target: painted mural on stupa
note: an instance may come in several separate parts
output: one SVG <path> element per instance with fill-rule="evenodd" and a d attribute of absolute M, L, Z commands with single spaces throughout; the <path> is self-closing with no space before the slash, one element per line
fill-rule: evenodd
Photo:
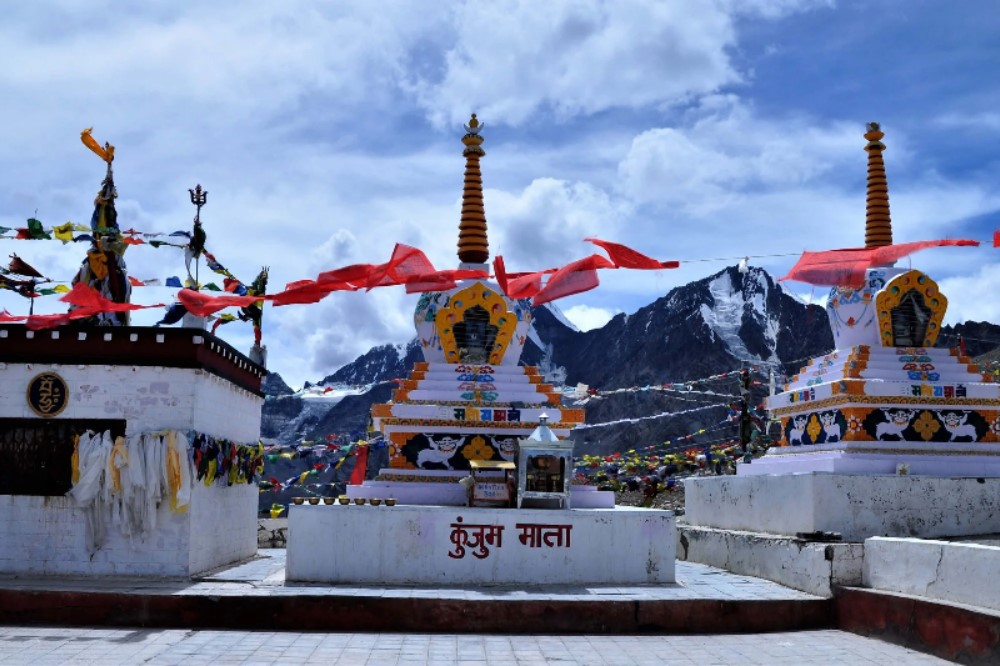
<path fill-rule="evenodd" d="M 767 404 L 771 414 L 781 420 L 781 441 L 786 453 L 823 449 L 890 452 L 895 454 L 999 456 L 1000 446 L 986 446 L 1000 442 L 1000 388 L 959 348 L 935 348 L 949 301 L 932 278 L 919 270 L 897 267 L 894 260 L 933 242 L 894 245 L 881 131 L 877 123 L 870 123 L 866 132 L 868 165 L 865 249 L 837 251 L 843 254 L 875 252 L 889 260 L 868 267 L 850 266 L 844 273 L 845 286 L 833 287 L 826 304 L 836 351 L 809 361 Z M 935 245 L 963 245 L 966 241 L 936 241 Z M 843 262 L 834 270 L 845 271 Z"/>
<path fill-rule="evenodd" d="M 545 382 L 536 367 L 518 365 L 533 320 L 530 299 L 512 299 L 497 284 L 485 278 L 462 281 L 450 290 L 422 293 L 413 318 L 424 358 L 399 384 L 389 402 L 372 407 L 373 427 L 384 435 L 390 448 L 389 466 L 397 470 L 468 470 L 470 460 L 515 460 L 518 439 L 530 435 L 544 412 L 551 416 L 553 430 L 561 439 L 585 419 L 583 410 L 563 408 L 561 394 Z M 462 139 L 466 163 L 458 244 L 459 268 L 488 271 L 489 249 L 479 160 L 484 156 L 482 126 L 474 113 Z"/>

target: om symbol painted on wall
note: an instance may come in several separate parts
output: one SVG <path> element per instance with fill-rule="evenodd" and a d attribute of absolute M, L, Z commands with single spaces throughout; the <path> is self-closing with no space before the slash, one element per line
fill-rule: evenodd
<path fill-rule="evenodd" d="M 68 388 L 66 383 L 57 373 L 47 372 L 38 375 L 29 382 L 26 393 L 28 403 L 33 412 L 39 416 L 45 418 L 55 417 L 65 409 L 68 404 Z"/>

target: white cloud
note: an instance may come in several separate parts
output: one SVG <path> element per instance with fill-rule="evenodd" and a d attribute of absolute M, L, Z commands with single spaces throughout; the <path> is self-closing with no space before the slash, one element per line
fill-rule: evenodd
<path fill-rule="evenodd" d="M 634 201 L 662 207 L 679 207 L 692 216 L 705 216 L 732 206 L 748 192 L 766 192 L 796 188 L 851 166 L 863 169 L 863 161 L 858 159 L 861 131 L 841 122 L 823 128 L 810 119 L 791 117 L 767 120 L 754 114 L 753 109 L 733 96 L 714 96 L 703 101 L 695 121 L 688 126 L 649 129 L 637 136 L 619 167 L 623 191 Z"/>
<path fill-rule="evenodd" d="M 570 307 L 563 311 L 566 317 L 581 331 L 587 331 L 602 327 L 606 324 L 616 315 L 621 313 L 622 311 L 618 309 L 608 309 L 581 304 Z"/>
<path fill-rule="evenodd" d="M 944 114 L 936 119 L 936 123 L 943 127 L 964 129 L 977 132 L 1000 132 L 1000 112 L 992 111 L 984 111 L 984 112 L 962 113 L 955 112 Z"/>
<path fill-rule="evenodd" d="M 489 189 L 486 194 L 487 218 L 503 221 L 490 230 L 491 242 L 496 248 L 500 248 L 510 271 L 537 270 L 554 267 L 594 252 L 595 247 L 582 242 L 585 237 L 593 235 L 604 236 L 615 235 L 626 214 L 625 205 L 614 200 L 605 192 L 586 183 L 575 182 L 571 183 L 550 178 L 541 178 L 535 180 L 519 194 Z"/>
<path fill-rule="evenodd" d="M 606 0 L 584 3 L 561 0 L 539 3 L 522 0 L 490 3 L 464 2 L 456 10 L 454 41 L 446 53 L 440 73 L 415 77 L 412 85 L 421 103 L 438 123 L 452 125 L 465 119 L 469 108 L 497 121 L 519 126 L 538 112 L 551 110 L 563 118 L 615 108 L 637 108 L 681 102 L 741 80 L 726 51 L 736 41 L 731 16 L 721 3 L 690 0 L 671 2 L 643 2 L 639 0 Z"/>
<path fill-rule="evenodd" d="M 945 318 L 945 323 L 955 324 L 967 321 L 985 321 L 996 322 L 1000 321 L 1000 301 L 995 297 L 1000 289 L 1000 264 L 988 264 L 980 268 L 978 272 L 968 275 L 945 278 L 937 281 L 941 292 L 948 298 L 949 303 Z"/>

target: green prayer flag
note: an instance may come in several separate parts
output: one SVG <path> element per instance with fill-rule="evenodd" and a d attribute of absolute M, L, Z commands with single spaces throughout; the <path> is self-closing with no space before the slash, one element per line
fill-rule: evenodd
<path fill-rule="evenodd" d="M 29 235 L 31 239 L 51 239 L 51 236 L 44 230 L 41 222 L 34 218 L 29 218 L 27 221 Z"/>

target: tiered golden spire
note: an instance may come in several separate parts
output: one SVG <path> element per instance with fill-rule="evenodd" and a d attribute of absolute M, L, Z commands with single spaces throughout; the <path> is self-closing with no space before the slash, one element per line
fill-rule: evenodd
<path fill-rule="evenodd" d="M 462 141 L 465 146 L 463 153 L 466 159 L 466 164 L 458 246 L 458 257 L 461 262 L 482 264 L 488 262 L 489 256 L 486 216 L 483 202 L 482 179 L 479 163 L 480 158 L 486 154 L 481 147 L 483 139 L 480 135 L 482 126 L 473 112 Z"/>
<path fill-rule="evenodd" d="M 863 136 L 869 141 L 865 149 L 868 154 L 867 190 L 866 211 L 865 242 L 867 248 L 886 246 L 893 244 L 887 182 L 882 152 L 886 147 L 881 141 L 884 135 L 878 123 L 872 122 L 867 125 L 868 130 Z"/>

